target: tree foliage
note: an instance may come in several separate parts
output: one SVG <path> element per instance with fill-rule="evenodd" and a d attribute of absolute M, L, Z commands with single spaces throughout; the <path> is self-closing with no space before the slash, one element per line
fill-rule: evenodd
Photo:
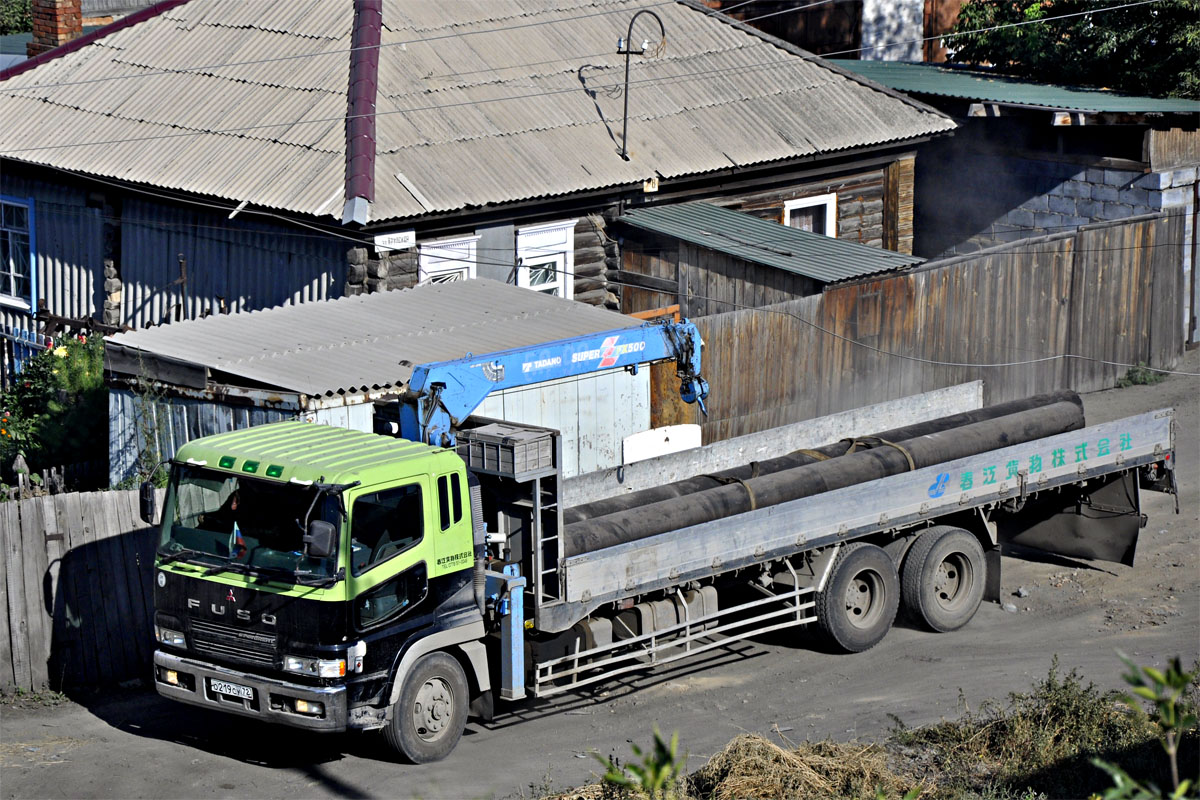
<path fill-rule="evenodd" d="M 1105 8 L 1126 2 L 1083 0 L 965 0 L 954 33 L 946 42 L 953 48 L 952 61 L 978 65 L 989 65 L 1006 74 L 1060 84 L 1100 87 L 1137 95 L 1200 98 L 1200 0 L 1163 0 L 1127 8 Z M 1033 23 L 993 30 L 982 30 L 1021 22 Z"/>
<path fill-rule="evenodd" d="M 0 0 L 0 35 L 5 35 L 32 31 L 31 0 Z"/>

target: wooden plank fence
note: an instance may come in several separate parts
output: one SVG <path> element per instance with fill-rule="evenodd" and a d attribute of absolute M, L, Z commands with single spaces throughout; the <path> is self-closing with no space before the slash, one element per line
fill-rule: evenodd
<path fill-rule="evenodd" d="M 1019 242 L 962 257 L 928 264 L 917 270 L 831 287 L 823 293 L 765 307 L 739 310 L 695 319 L 705 341 L 704 373 L 712 388 L 707 419 L 677 400 L 677 383 L 668 372 L 653 373 L 652 414 L 654 425 L 700 422 L 705 442 L 725 439 L 852 408 L 982 378 L 988 405 L 1061 388 L 1090 391 L 1112 387 L 1127 370 L 1101 361 L 1171 368 L 1183 350 L 1182 215 L 1142 217 Z M 1033 361 L 1019 366 L 972 366 Z M 1084 358 L 1042 358 L 1070 353 Z"/>
<path fill-rule="evenodd" d="M 34 689 L 106 684 L 149 677 L 152 648 L 152 580 L 157 531 L 140 521 L 137 490 L 50 495 L 0 503 L 0 531 L 3 541 L 3 569 L 0 578 L 0 689 Z"/>

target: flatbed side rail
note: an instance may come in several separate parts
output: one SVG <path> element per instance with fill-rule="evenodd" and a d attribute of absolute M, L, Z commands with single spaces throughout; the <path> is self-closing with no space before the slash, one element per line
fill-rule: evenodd
<path fill-rule="evenodd" d="M 1164 460 L 1173 452 L 1173 409 L 1164 409 L 1086 428 L 776 505 L 593 552 L 565 558 L 561 566 L 567 611 L 579 618 L 603 603 L 756 564 L 839 541 L 919 523 L 924 520 L 1062 486 Z"/>
<path fill-rule="evenodd" d="M 532 695 L 546 697 L 573 690 L 627 673 L 664 665 L 720 648 L 751 637 L 815 621 L 813 587 L 793 587 L 779 593 L 691 619 L 638 636 L 536 663 L 533 673 Z"/>

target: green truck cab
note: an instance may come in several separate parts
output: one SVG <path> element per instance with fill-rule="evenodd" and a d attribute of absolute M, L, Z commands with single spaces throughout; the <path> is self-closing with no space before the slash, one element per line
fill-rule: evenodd
<path fill-rule="evenodd" d="M 474 573 L 482 569 L 473 525 L 467 471 L 454 451 L 393 438 L 300 422 L 284 422 L 208 437 L 185 444 L 176 454 L 164 502 L 155 578 L 155 679 L 160 694 L 179 701 L 318 731 L 383 728 L 394 747 L 417 762 L 441 758 L 455 746 L 472 700 L 489 706 L 481 589 Z"/>

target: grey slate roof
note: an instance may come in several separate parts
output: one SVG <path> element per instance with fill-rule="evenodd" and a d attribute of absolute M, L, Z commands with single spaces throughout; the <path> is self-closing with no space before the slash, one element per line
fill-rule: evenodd
<path fill-rule="evenodd" d="M 774 267 L 829 283 L 912 266 L 923 262 L 921 258 L 801 230 L 707 203 L 694 202 L 682 204 L 629 210 L 619 220 L 639 228 L 680 239 L 748 261 Z"/>
<path fill-rule="evenodd" d="M 397 219 L 641 183 L 655 175 L 668 179 L 909 140 L 951 130 L 955 124 L 941 113 L 716 14 L 693 0 L 495 0 L 436 3 L 425 0 L 383 0 L 383 28 L 378 71 L 376 189 L 371 221 Z M 0 82 L 0 118 L 22 123 L 0 126 L 0 156 L 171 189 L 310 215 L 339 217 L 344 202 L 345 130 L 353 4 L 347 0 L 194 0 Z M 668 37 L 664 54 L 631 60 L 629 109 L 630 161 L 619 158 L 624 58 L 614 52 L 633 14 L 647 8 L 661 16 Z M 633 39 L 652 38 L 658 29 L 643 15 Z"/>
<path fill-rule="evenodd" d="M 1105 90 L 1074 88 L 1021 80 L 984 72 L 926 64 L 878 61 L 847 61 L 835 63 L 883 85 L 905 92 L 969 99 L 1004 105 L 1089 112 L 1144 113 L 1200 113 L 1200 101 L 1177 98 L 1159 98 L 1125 95 Z"/>
<path fill-rule="evenodd" d="M 108 353 L 136 363 L 137 351 L 203 368 L 234 385 L 258 384 L 315 397 L 362 392 L 390 393 L 403 388 L 416 365 L 493 352 L 643 324 L 639 320 L 591 306 L 484 279 L 419 286 L 400 290 L 207 318 L 114 335 L 105 340 Z"/>

